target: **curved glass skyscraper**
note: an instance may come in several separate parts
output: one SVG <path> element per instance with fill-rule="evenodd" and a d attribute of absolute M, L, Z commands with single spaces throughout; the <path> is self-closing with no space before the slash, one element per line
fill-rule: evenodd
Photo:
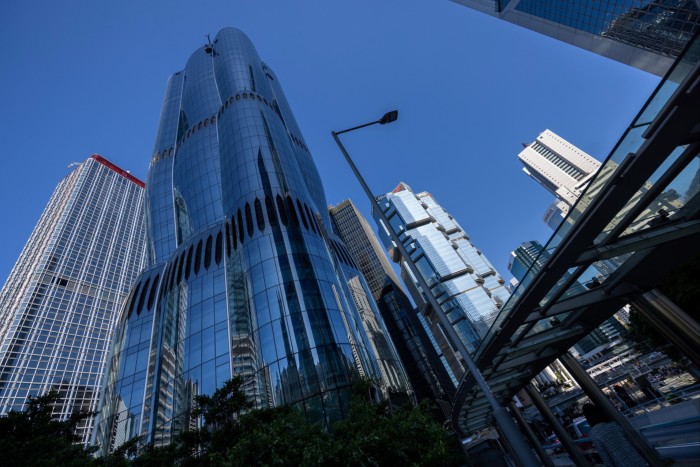
<path fill-rule="evenodd" d="M 379 379 L 381 375 L 343 271 L 356 269 L 340 239 L 331 231 L 320 177 L 274 72 L 261 60 L 248 38 L 238 30 L 226 28 L 210 43 L 194 52 L 184 68 L 169 79 L 146 187 L 146 217 L 150 268 L 144 270 L 125 303 L 115 341 L 96 438 L 106 452 L 135 435 L 157 444 L 167 443 L 173 435 L 199 423 L 190 417 L 192 396 L 211 393 L 234 375 L 243 375 L 247 393 L 259 407 L 293 405 L 314 422 L 328 423 L 343 416 L 348 407 L 351 378 L 357 374 Z"/>

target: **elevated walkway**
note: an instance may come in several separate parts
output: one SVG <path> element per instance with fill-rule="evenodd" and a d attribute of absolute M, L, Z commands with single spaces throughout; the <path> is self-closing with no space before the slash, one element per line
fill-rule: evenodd
<path fill-rule="evenodd" d="M 499 402 L 505 406 L 518 391 L 548 365 L 627 303 L 652 289 L 678 265 L 700 253 L 700 157 L 700 40 L 696 37 L 666 76 L 636 117 L 566 219 L 550 240 L 542 253 L 547 260 L 539 272 L 530 271 L 527 288 L 518 288 L 503 308 L 475 355 L 475 360 Z M 456 428 L 464 434 L 470 434 L 492 424 L 492 411 L 484 395 L 475 385 L 471 373 L 467 373 L 458 388 L 451 418 Z"/>

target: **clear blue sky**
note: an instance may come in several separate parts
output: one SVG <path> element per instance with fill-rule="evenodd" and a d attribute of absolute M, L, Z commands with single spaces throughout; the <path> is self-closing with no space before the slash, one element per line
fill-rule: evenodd
<path fill-rule="evenodd" d="M 524 240 L 547 240 L 551 233 L 540 219 L 553 197 L 523 173 L 516 157 L 522 146 L 547 127 L 600 160 L 605 157 L 657 83 L 657 77 L 476 12 L 445 0 L 362 0 L 354 2 L 287 0 L 60 2 L 24 0 L 0 5 L 0 155 L 3 175 L 0 192 L 2 214 L 0 280 L 3 284 L 58 181 L 68 173 L 67 165 L 98 153 L 145 181 L 166 81 L 170 74 L 183 68 L 190 54 L 224 26 L 235 26 L 248 34 L 264 61 L 276 71 L 324 181 L 328 202 L 335 204 L 350 196 L 366 214 L 369 207 L 329 133 L 372 120 L 394 108 L 400 109 L 399 121 L 391 125 L 371 127 L 345 136 L 346 145 L 374 192 L 387 192 L 403 180 L 416 191 L 429 191 L 453 215 L 505 278 L 508 253 Z"/>

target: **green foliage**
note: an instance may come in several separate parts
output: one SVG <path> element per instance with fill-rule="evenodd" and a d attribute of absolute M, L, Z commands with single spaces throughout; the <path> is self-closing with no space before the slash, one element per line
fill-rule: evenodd
<path fill-rule="evenodd" d="M 22 412 L 11 411 L 4 417 L 0 417 L 0 465 L 63 466 L 84 466 L 93 465 L 94 461 L 91 455 L 92 451 L 84 449 L 82 445 L 73 444 L 80 440 L 75 434 L 75 428 L 83 420 L 92 415 L 88 413 L 75 413 L 66 421 L 52 420 L 52 409 L 61 397 L 57 391 L 51 391 L 47 394 L 37 397 L 29 396 L 26 410 Z"/>
<path fill-rule="evenodd" d="M 199 466 L 299 465 L 304 466 L 349 466 L 418 465 L 439 466 L 458 465 L 463 462 L 456 440 L 450 438 L 442 426 L 432 419 L 427 405 L 403 407 L 392 412 L 387 402 L 375 403 L 370 401 L 370 383 L 365 381 L 355 385 L 349 411 L 345 419 L 336 423 L 327 431 L 320 426 L 310 424 L 294 408 L 254 409 L 242 390 L 243 380 L 236 376 L 211 396 L 197 396 L 192 416 L 205 420 L 205 427 L 178 435 L 170 445 L 162 447 L 144 446 L 138 438 L 132 439 L 104 458 L 93 459 L 92 452 L 75 443 L 79 440 L 74 434 L 77 424 L 92 414 L 76 414 L 66 421 L 53 421 L 51 413 L 60 395 L 54 391 L 39 397 L 29 397 L 26 412 L 11 412 L 0 420 L 0 465 L 63 466 L 78 467 L 100 465 L 108 467 Z"/>
<path fill-rule="evenodd" d="M 309 424 L 304 417 L 292 408 L 251 409 L 252 404 L 244 397 L 241 378 L 234 378 L 211 396 L 198 396 L 193 416 L 202 416 L 207 423 L 204 428 L 179 435 L 168 447 L 142 449 L 137 458 L 128 459 L 131 447 L 127 447 L 105 459 L 107 465 L 164 466 L 168 465 L 195 466 L 225 465 L 230 466 L 274 465 L 327 466 L 348 466 L 417 465 L 440 466 L 458 465 L 465 462 L 456 440 L 449 437 L 444 428 L 432 419 L 427 405 L 404 407 L 392 413 L 386 401 L 378 404 L 370 402 L 368 381 L 355 384 L 350 408 L 346 418 L 334 424 L 329 432 L 316 425 Z"/>

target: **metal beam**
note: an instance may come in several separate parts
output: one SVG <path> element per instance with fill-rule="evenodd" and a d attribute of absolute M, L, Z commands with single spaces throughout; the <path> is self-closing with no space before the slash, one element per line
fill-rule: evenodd
<path fill-rule="evenodd" d="M 609 417 L 619 424 L 628 439 L 638 450 L 651 466 L 656 467 L 663 467 L 663 462 L 661 458 L 654 448 L 649 445 L 646 440 L 613 405 L 608 398 L 573 356 L 566 352 L 559 357 L 562 364 L 569 372 L 593 403 L 607 413 Z"/>
<path fill-rule="evenodd" d="M 542 415 L 554 431 L 557 437 L 566 450 L 572 460 L 577 466 L 581 467 L 590 465 L 583 455 L 578 447 L 574 444 L 572 439 L 548 406 L 537 389 L 530 383 L 525 386 L 524 389 Z"/>
<path fill-rule="evenodd" d="M 512 401 L 509 405 L 509 410 L 516 420 L 521 429 L 525 434 L 545 467 L 554 467 L 554 464 L 551 459 L 542 446 L 541 442 L 537 437 L 514 403 Z"/>
<path fill-rule="evenodd" d="M 700 367 L 700 352 L 697 347 L 700 340 L 700 325 L 661 292 L 657 288 L 634 298 L 631 302 L 634 308 L 640 312 L 653 326 L 661 334 L 690 359 L 695 365 Z"/>
<path fill-rule="evenodd" d="M 653 247 L 692 235 L 700 234 L 700 220 L 693 220 L 672 224 L 668 224 L 652 229 L 647 229 L 624 237 L 616 241 L 605 246 L 590 248 L 582 253 L 574 263 L 574 265 L 578 265 L 589 264 L 604 259 L 608 259 L 617 257 L 623 254 L 634 252 Z"/>

